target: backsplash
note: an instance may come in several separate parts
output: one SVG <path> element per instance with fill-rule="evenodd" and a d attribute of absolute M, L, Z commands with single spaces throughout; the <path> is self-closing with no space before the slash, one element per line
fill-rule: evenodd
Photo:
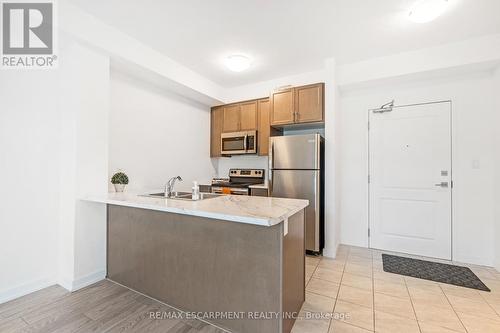
<path fill-rule="evenodd" d="M 228 177 L 229 169 L 233 168 L 258 169 L 265 169 L 266 179 L 268 178 L 268 156 L 243 155 L 242 156 L 224 157 L 218 159 L 218 177 Z"/>

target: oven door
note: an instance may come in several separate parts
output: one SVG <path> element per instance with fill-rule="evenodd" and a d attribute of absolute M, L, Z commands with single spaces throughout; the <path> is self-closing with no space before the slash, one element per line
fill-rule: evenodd
<path fill-rule="evenodd" d="M 249 154 L 254 154 L 257 152 L 256 131 L 252 131 L 248 132 L 221 133 L 221 153 L 224 155 Z"/>
<path fill-rule="evenodd" d="M 217 194 L 221 194 L 240 195 L 249 195 L 249 188 L 241 188 L 221 187 L 216 187 L 212 186 L 212 193 Z"/>

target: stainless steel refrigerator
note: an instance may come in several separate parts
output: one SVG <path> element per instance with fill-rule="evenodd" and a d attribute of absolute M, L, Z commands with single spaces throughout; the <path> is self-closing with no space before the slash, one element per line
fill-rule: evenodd
<path fill-rule="evenodd" d="M 269 164 L 269 183 L 271 196 L 278 197 L 304 199 L 309 200 L 309 205 L 306 209 L 306 248 L 309 252 L 320 253 L 324 246 L 324 138 L 318 134 L 310 134 L 306 135 L 295 135 L 275 137 L 270 137 Z"/>

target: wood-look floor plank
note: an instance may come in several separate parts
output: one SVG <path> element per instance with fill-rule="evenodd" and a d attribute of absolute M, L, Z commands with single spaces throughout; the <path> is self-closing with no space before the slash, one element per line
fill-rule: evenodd
<path fill-rule="evenodd" d="M 129 307 L 118 313 L 110 312 L 104 317 L 100 318 L 99 320 L 88 323 L 81 327 L 73 333 L 100 333 L 105 332 L 109 330 L 123 321 L 132 316 L 137 312 L 143 312 L 147 310 L 148 306 L 139 302 L 131 303 Z"/>
<path fill-rule="evenodd" d="M 115 297 L 111 297 L 104 299 L 100 302 L 94 306 L 88 309 L 84 313 L 85 315 L 95 321 L 107 316 L 111 313 L 116 313 L 121 311 L 132 303 L 141 304 L 137 299 L 137 293 L 128 290 L 124 290 L 123 292 Z"/>
<path fill-rule="evenodd" d="M 45 306 L 43 305 L 49 304 L 55 300 L 70 294 L 67 290 L 57 285 L 54 285 L 36 292 L 32 293 L 8 302 L 0 304 L 0 318 L 12 318 L 20 317 L 22 313 L 25 313 L 33 309 L 39 308 Z"/>
<path fill-rule="evenodd" d="M 27 328 L 22 330 L 21 333 L 68 333 L 73 332 L 77 330 L 84 325 L 92 321 L 92 320 L 80 313 L 74 312 L 76 313 L 69 313 L 63 316 L 59 316 L 39 321 L 31 325 Z"/>
<path fill-rule="evenodd" d="M 20 331 L 20 330 L 25 328 L 28 326 L 21 318 L 7 319 L 0 318 L 0 332 L 3 333 L 12 333 Z"/>
<path fill-rule="evenodd" d="M 175 318 L 180 318 L 181 312 L 172 308 L 162 304 L 158 311 L 161 315 L 159 317 L 155 317 L 153 312 L 149 311 L 148 314 L 149 317 L 147 321 L 149 323 L 142 328 L 144 332 L 152 333 L 175 332 L 174 328 L 180 325 L 187 326 L 183 324 L 181 320 Z M 170 318 L 164 314 L 173 314 L 174 316 Z"/>
<path fill-rule="evenodd" d="M 107 280 L 105 280 L 75 292 L 69 293 L 59 286 L 51 287 L 4 304 L 0 305 L 0 333 L 110 333 L 121 332 L 160 333 L 219 333 L 226 332 L 204 322 L 193 320 L 178 319 L 181 312 L 143 295 Z M 155 318 L 151 315 L 156 312 L 177 314 L 172 318 Z"/>
<path fill-rule="evenodd" d="M 39 325 L 41 321 L 53 321 L 63 317 L 71 313 L 77 312 L 81 313 L 98 305 L 99 303 L 118 296 L 128 291 L 124 288 L 118 287 L 115 285 L 110 285 L 108 281 L 108 284 L 102 284 L 97 287 L 75 292 L 65 296 L 45 306 L 26 313 L 21 316 L 29 325 L 36 323 Z"/>
<path fill-rule="evenodd" d="M 148 326 L 157 319 L 151 318 L 151 313 L 163 311 L 165 307 L 163 304 L 155 302 L 157 304 L 150 305 L 145 308 L 135 312 L 134 314 L 129 316 L 124 320 L 117 325 L 105 332 L 108 333 L 112 333 L 125 332 L 129 333 L 134 332 L 147 332 Z M 164 325 L 169 326 L 173 326 L 179 322 L 178 320 L 166 320 Z"/>

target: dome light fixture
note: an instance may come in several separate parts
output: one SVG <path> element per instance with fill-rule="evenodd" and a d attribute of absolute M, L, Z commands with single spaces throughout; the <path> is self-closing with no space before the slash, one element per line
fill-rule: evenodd
<path fill-rule="evenodd" d="M 251 64 L 251 59 L 248 57 L 244 55 L 240 54 L 229 55 L 225 60 L 225 66 L 230 70 L 236 72 L 241 72 L 249 68 Z"/>
<path fill-rule="evenodd" d="M 409 14 L 409 18 L 413 21 L 417 23 L 426 23 L 431 21 L 443 14 L 449 4 L 449 0 L 417 0 L 410 10 Z"/>

